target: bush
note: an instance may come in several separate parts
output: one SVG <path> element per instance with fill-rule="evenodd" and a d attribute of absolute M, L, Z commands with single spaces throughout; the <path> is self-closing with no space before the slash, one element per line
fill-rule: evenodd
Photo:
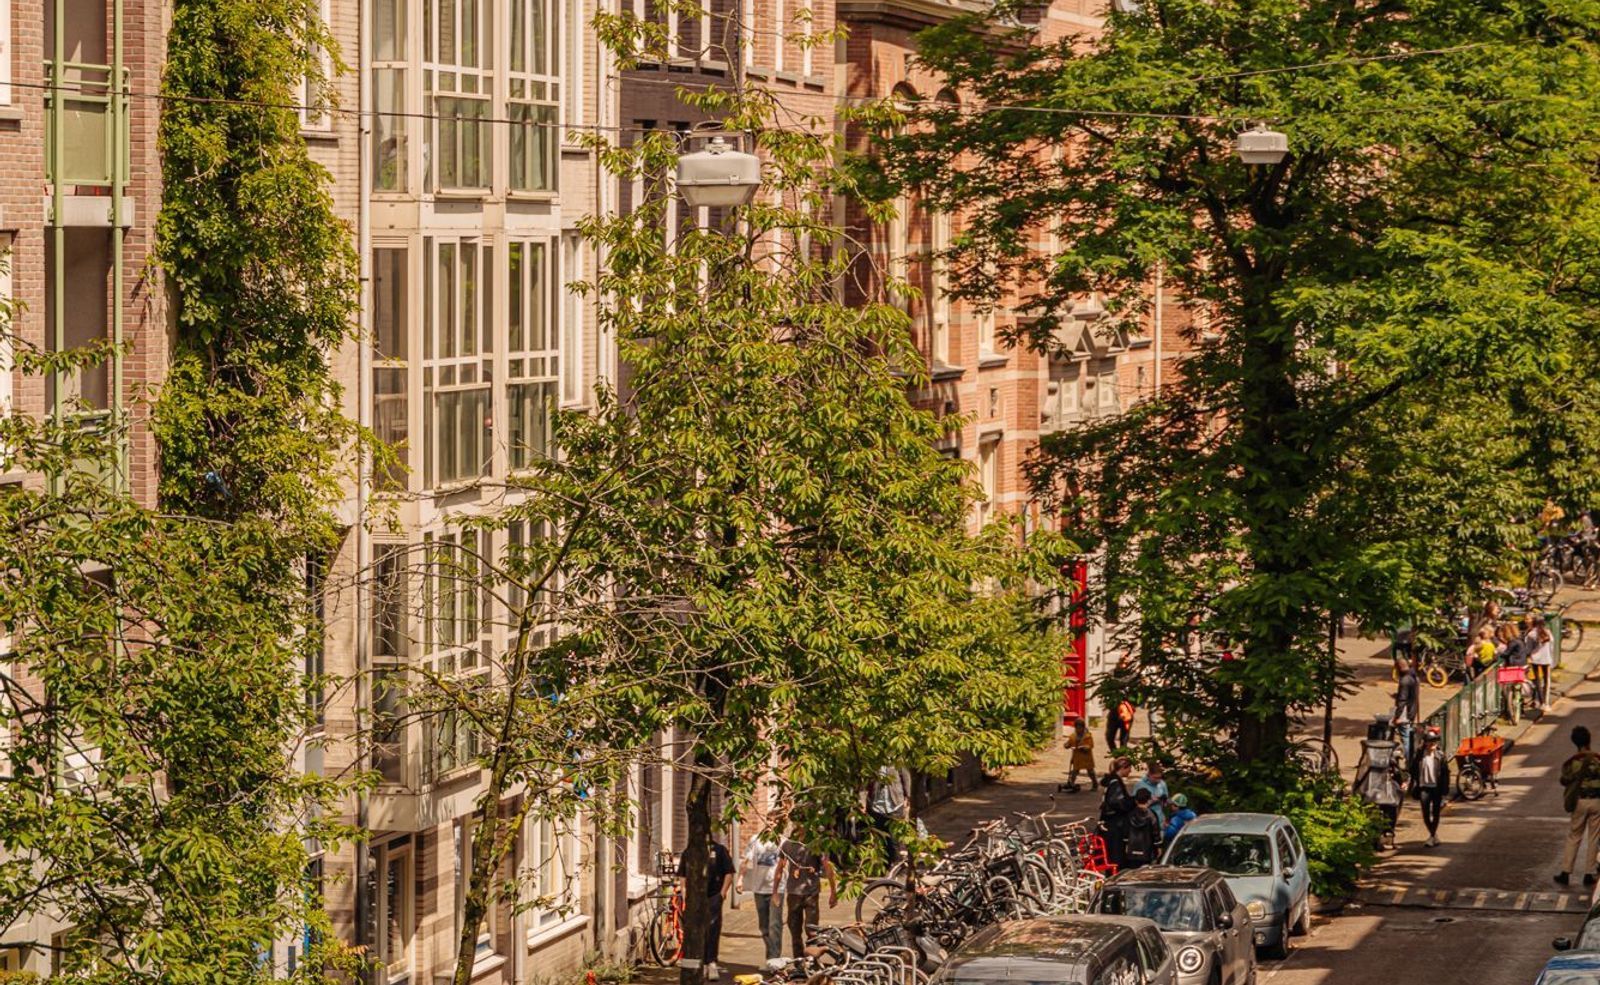
<path fill-rule="evenodd" d="M 1254 797 L 1232 809 L 1253 810 L 1283 814 L 1293 822 L 1306 849 L 1313 894 L 1325 898 L 1344 896 L 1352 892 L 1360 875 L 1376 861 L 1378 840 L 1383 828 L 1382 816 L 1375 807 L 1353 796 L 1347 787 L 1334 775 L 1303 776 L 1295 788 L 1267 796 Z"/>

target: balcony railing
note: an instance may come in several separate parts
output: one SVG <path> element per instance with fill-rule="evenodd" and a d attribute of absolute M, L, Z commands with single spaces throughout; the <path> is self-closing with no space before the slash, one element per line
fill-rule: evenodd
<path fill-rule="evenodd" d="M 65 62 L 59 89 L 46 91 L 46 179 L 53 182 L 58 160 L 64 185 L 110 186 L 113 182 L 113 163 L 118 162 L 119 180 L 124 183 L 129 180 L 130 134 L 126 98 L 130 73 L 124 68 L 119 87 L 123 96 L 119 107 L 112 84 L 112 67 L 105 65 Z M 54 101 L 60 98 L 61 123 L 59 135 L 55 133 Z M 53 78 L 51 61 L 45 61 L 46 78 Z"/>

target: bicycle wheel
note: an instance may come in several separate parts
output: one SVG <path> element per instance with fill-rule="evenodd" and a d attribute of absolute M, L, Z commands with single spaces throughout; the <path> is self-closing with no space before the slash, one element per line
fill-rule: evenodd
<path fill-rule="evenodd" d="M 1552 567 L 1544 566 L 1534 571 L 1530 577 L 1529 586 L 1536 596 L 1542 600 L 1540 605 L 1548 605 L 1550 600 L 1560 591 L 1564 584 L 1561 573 Z"/>
<path fill-rule="evenodd" d="M 1582 645 L 1584 634 L 1584 627 L 1582 623 L 1568 619 L 1563 619 L 1560 646 L 1561 652 L 1568 653 L 1575 651 Z"/>
<path fill-rule="evenodd" d="M 651 955 L 656 964 L 666 967 L 677 964 L 682 954 L 682 931 L 681 924 L 669 907 L 661 907 L 654 915 L 651 922 L 648 939 Z"/>
<path fill-rule="evenodd" d="M 1462 765 L 1458 773 L 1457 782 L 1457 790 L 1463 798 L 1470 801 L 1474 801 L 1482 797 L 1485 791 L 1485 782 L 1482 772 L 1475 763 L 1468 762 Z"/>
<path fill-rule="evenodd" d="M 1021 867 L 1021 887 L 1023 891 L 1030 894 L 1047 906 L 1056 903 L 1057 884 L 1049 869 L 1041 859 L 1029 856 L 1023 859 Z"/>
<path fill-rule="evenodd" d="M 895 879 L 880 879 L 869 882 L 856 902 L 855 917 L 857 922 L 866 925 L 872 925 L 883 915 L 887 919 L 893 918 L 903 907 L 906 896 L 903 882 Z"/>
<path fill-rule="evenodd" d="M 1433 688 L 1443 688 L 1449 683 L 1449 673 L 1438 661 L 1430 661 L 1424 672 L 1425 681 Z"/>

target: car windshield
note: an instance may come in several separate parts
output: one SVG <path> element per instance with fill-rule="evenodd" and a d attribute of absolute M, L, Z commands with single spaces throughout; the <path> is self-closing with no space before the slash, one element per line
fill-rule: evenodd
<path fill-rule="evenodd" d="M 1209 867 L 1229 876 L 1247 876 L 1270 875 L 1272 871 L 1272 853 L 1267 837 L 1262 835 L 1211 833 L 1193 833 L 1180 836 L 1165 861 L 1167 865 Z"/>
<path fill-rule="evenodd" d="M 1102 894 L 1099 911 L 1106 914 L 1140 917 L 1150 919 L 1164 931 L 1198 931 L 1207 929 L 1201 895 L 1199 891 L 1165 888 L 1108 887 Z"/>

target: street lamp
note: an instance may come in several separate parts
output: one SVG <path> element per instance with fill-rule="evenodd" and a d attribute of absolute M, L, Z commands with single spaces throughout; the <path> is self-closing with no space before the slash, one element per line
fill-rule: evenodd
<path fill-rule="evenodd" d="M 1258 123 L 1254 127 L 1239 134 L 1236 140 L 1236 152 L 1241 161 L 1248 165 L 1275 165 L 1284 160 L 1288 153 L 1288 139 L 1283 133 L 1269 129 L 1265 123 Z"/>
<path fill-rule="evenodd" d="M 759 159 L 755 155 L 736 149 L 718 134 L 702 150 L 680 156 L 677 163 L 676 184 L 686 204 L 692 207 L 727 207 L 749 204 L 761 184 Z"/>

